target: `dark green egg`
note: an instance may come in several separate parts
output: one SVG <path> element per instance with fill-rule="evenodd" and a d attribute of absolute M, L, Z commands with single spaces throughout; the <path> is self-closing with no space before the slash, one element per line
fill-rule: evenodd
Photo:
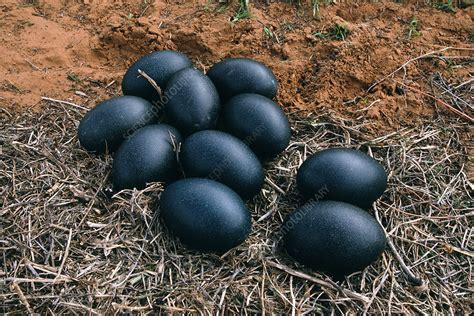
<path fill-rule="evenodd" d="M 184 135 L 188 135 L 201 130 L 211 129 L 215 129 L 219 113 L 220 103 L 219 96 L 215 87 L 211 80 L 200 71 L 193 68 L 186 68 L 181 70 L 171 77 L 164 92 L 163 101 L 165 105 L 165 112 L 169 123 L 175 127 Z"/>
<path fill-rule="evenodd" d="M 264 160 L 274 158 L 288 146 L 291 135 L 291 131 L 288 119 L 283 110 L 269 98 L 256 94 L 240 94 L 230 99 L 224 106 L 222 111 L 221 124 L 223 130 L 239 138 L 253 150 L 260 159 Z"/>
<path fill-rule="evenodd" d="M 157 51 L 142 57 L 129 67 L 122 80 L 122 90 L 124 95 L 132 95 L 141 97 L 153 102 L 159 101 L 159 95 L 155 88 L 138 72 L 139 69 L 143 71 L 154 80 L 159 87 L 164 90 L 170 78 L 178 71 L 192 66 L 191 60 L 185 55 L 176 51 L 168 51 Z"/>
<path fill-rule="evenodd" d="M 236 95 L 244 93 L 253 93 L 262 95 L 271 99 L 276 96 L 278 87 L 277 79 L 271 70 L 264 64 L 255 60 L 246 58 L 228 58 L 216 64 L 210 68 L 207 74 L 211 79 L 216 87 L 223 102 Z"/>
<path fill-rule="evenodd" d="M 156 122 L 157 118 L 157 110 L 151 103 L 144 99 L 133 96 L 119 96 L 100 103 L 94 108 L 87 113 L 81 121 L 78 128 L 78 137 L 82 146 L 89 151 L 94 152 L 99 154 L 104 153 L 106 149 L 110 152 L 114 152 L 126 138 L 130 137 L 137 130 L 146 125 Z"/>
<path fill-rule="evenodd" d="M 160 198 L 160 214 L 166 225 L 184 244 L 193 249 L 216 252 L 225 252 L 242 243 L 247 237 L 251 230 L 251 219 L 250 214 L 243 201 L 236 193 L 226 186 L 213 180 L 197 178 L 188 178 L 172 183 L 166 187 Z"/>
<path fill-rule="evenodd" d="M 177 156 L 175 150 L 181 141 L 181 137 L 178 131 L 169 125 L 161 124 L 159 125 L 149 125 L 139 130 L 123 143 L 115 154 L 112 169 L 112 179 L 115 191 L 134 188 L 141 189 L 145 188 L 147 183 L 154 182 L 168 182 L 176 179 L 178 175 L 178 171 Z"/>
<path fill-rule="evenodd" d="M 356 205 L 362 208 L 367 208 L 371 206 L 374 201 L 380 197 L 387 187 L 387 176 L 382 165 L 368 155 L 357 150 L 342 148 L 334 148 L 321 151 L 316 153 L 310 157 L 303 163 L 298 171 L 297 178 L 297 185 L 299 190 L 306 199 L 311 199 L 318 195 L 321 190 L 325 191 L 322 197 L 317 198 L 322 199 L 340 201 Z"/>
<path fill-rule="evenodd" d="M 335 276 L 341 276 L 362 270 L 377 259 L 386 247 L 386 239 L 384 231 L 376 220 L 367 212 L 353 205 L 341 202 L 329 201 L 320 201 L 306 204 L 289 215 L 281 228 L 284 235 L 284 245 L 289 255 L 302 264 L 317 271 L 323 271 Z"/>
<path fill-rule="evenodd" d="M 264 178 L 263 169 L 260 162 L 253 152 L 241 141 L 232 135 L 219 131 L 208 130 L 195 133 L 189 136 L 183 143 L 180 155 L 180 161 L 186 176 L 190 177 L 209 178 L 227 185 L 245 199 L 251 198 L 259 192 L 263 184 Z"/>

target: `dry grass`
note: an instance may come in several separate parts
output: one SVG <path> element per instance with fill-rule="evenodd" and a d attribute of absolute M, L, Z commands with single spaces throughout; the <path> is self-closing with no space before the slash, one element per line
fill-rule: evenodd
<path fill-rule="evenodd" d="M 275 162 L 266 166 L 268 179 L 262 193 L 249 205 L 254 221 L 253 233 L 244 244 L 224 255 L 202 254 L 187 250 L 167 232 L 157 218 L 156 205 L 162 186 L 156 183 L 143 191 L 127 191 L 111 197 L 107 178 L 110 171 L 110 159 L 93 157 L 80 148 L 75 136 L 76 128 L 85 111 L 69 104 L 45 101 L 44 112 L 14 115 L 2 110 L 0 124 L 2 147 L 0 166 L 2 236 L 0 241 L 3 254 L 0 274 L 2 290 L 0 303 L 3 312 L 54 314 L 64 313 L 87 314 L 143 313 L 152 312 L 240 313 L 299 314 L 311 312 L 428 313 L 471 314 L 472 283 L 472 186 L 465 173 L 467 154 L 461 140 L 469 124 L 453 115 L 439 115 L 437 119 L 374 139 L 365 134 L 364 125 L 341 120 L 331 115 L 307 118 L 291 116 L 294 135 L 290 150 Z M 308 155 L 321 149 L 336 146 L 354 147 L 369 153 L 384 164 L 389 173 L 389 187 L 374 210 L 386 230 L 394 246 L 413 274 L 422 278 L 423 286 L 413 286 L 407 279 L 393 253 L 388 249 L 379 260 L 364 271 L 337 281 L 299 266 L 284 254 L 279 244 L 279 228 L 285 216 L 299 205 L 294 179 L 298 167 Z"/>

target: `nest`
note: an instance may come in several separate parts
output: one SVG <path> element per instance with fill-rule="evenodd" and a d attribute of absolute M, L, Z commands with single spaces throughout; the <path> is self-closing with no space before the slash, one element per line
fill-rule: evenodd
<path fill-rule="evenodd" d="M 469 125 L 457 118 L 441 115 L 435 120 L 374 138 L 367 135 L 364 126 L 340 119 L 331 114 L 308 118 L 290 114 L 293 136 L 289 149 L 275 161 L 266 165 L 266 182 L 261 193 L 248 205 L 253 218 L 252 233 L 245 243 L 221 256 L 187 250 L 160 222 L 158 202 L 163 186 L 156 182 L 143 191 L 126 190 L 112 196 L 109 189 L 110 158 L 90 155 L 79 146 L 75 131 L 86 110 L 68 103 L 45 101 L 42 113 L 27 112 L 13 115 L 6 111 L 1 112 L 2 147 L 0 174 L 2 235 L 0 239 L 3 254 L 0 275 L 3 291 L 0 304 L 3 312 L 51 314 L 113 314 L 125 312 L 144 313 L 154 312 L 237 313 L 303 314 L 308 312 L 329 313 L 449 313 L 470 314 L 472 260 L 472 185 L 466 175 L 467 154 L 461 138 Z M 371 211 L 387 232 L 392 245 L 375 264 L 340 281 L 302 267 L 289 258 L 280 246 L 280 229 L 283 218 L 301 204 L 294 181 L 299 165 L 312 153 L 325 148 L 342 146 L 360 149 L 380 161 L 389 173 L 389 187 Z"/>

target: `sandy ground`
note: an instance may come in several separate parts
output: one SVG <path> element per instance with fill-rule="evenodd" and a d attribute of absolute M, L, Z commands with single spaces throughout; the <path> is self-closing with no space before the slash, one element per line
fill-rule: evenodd
<path fill-rule="evenodd" d="M 245 56 L 263 61 L 273 69 L 281 84 L 278 100 L 287 111 L 305 111 L 309 113 L 335 112 L 344 117 L 365 119 L 374 129 L 379 130 L 415 122 L 420 116 L 431 117 L 437 109 L 432 100 L 404 86 L 425 90 L 429 87 L 433 75 L 438 74 L 450 84 L 463 83 L 472 73 L 472 67 L 460 67 L 463 61 L 460 57 L 472 56 L 472 50 L 447 50 L 438 55 L 458 58 L 427 58 L 409 64 L 396 75 L 397 81 L 387 80 L 367 92 L 370 86 L 412 58 L 447 47 L 472 48 L 473 8 L 459 10 L 455 13 L 448 13 L 425 5 L 399 4 L 389 1 L 367 4 L 352 5 L 340 4 L 321 8 L 320 19 L 313 19 L 306 5 L 297 10 L 292 4 L 254 5 L 251 9 L 252 18 L 233 22 L 234 7 L 222 8 L 206 1 L 175 1 L 171 3 L 156 1 L 151 5 L 141 1 L 88 1 L 66 4 L 61 1 L 41 1 L 31 4 L 8 0 L 1 3 L 0 41 L 1 105 L 16 109 L 41 108 L 41 96 L 66 99 L 90 106 L 107 97 L 107 93 L 119 93 L 120 79 L 128 65 L 147 52 L 162 49 L 177 49 L 190 55 L 198 68 L 206 69 L 214 62 L 230 56 Z M 341 41 L 331 37 L 323 38 L 335 24 L 346 25 L 350 32 L 346 40 Z M 418 27 L 410 33 L 410 25 L 415 19 Z"/>

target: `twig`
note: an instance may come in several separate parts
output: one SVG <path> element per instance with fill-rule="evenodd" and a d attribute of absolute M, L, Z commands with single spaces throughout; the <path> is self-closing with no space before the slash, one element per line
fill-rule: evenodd
<path fill-rule="evenodd" d="M 12 117 L 12 115 L 6 108 L 0 107 L 0 112 L 4 112 L 5 113 L 10 117 Z M 1 99 L 5 99 L 1 97 L 0 97 Z"/>
<path fill-rule="evenodd" d="M 116 80 L 111 81 L 110 83 L 105 86 L 106 90 L 108 88 L 116 82 Z"/>
<path fill-rule="evenodd" d="M 405 274 L 406 274 L 407 280 L 417 286 L 422 286 L 423 284 L 423 280 L 419 277 L 412 273 L 410 269 L 405 263 L 403 259 L 397 250 L 391 239 L 388 235 L 387 238 L 387 242 L 392 252 L 395 256 Z"/>
<path fill-rule="evenodd" d="M 276 190 L 280 193 L 283 194 L 287 193 L 286 192 L 274 183 L 270 178 L 266 177 L 265 178 L 265 182 L 266 182 Z"/>
<path fill-rule="evenodd" d="M 68 105 L 75 107 L 82 110 L 89 111 L 89 109 L 80 105 L 71 102 L 60 100 L 59 100 L 47 97 L 41 97 L 42 100 L 44 100 L 57 103 Z"/>
<path fill-rule="evenodd" d="M 30 315 L 32 315 L 34 314 L 32 310 L 28 301 L 23 292 L 19 286 L 16 282 L 12 282 L 10 286 L 10 289 L 16 293 L 19 297 L 21 302 L 25 307 Z"/>
<path fill-rule="evenodd" d="M 61 276 L 60 278 L 56 277 L 55 279 L 37 278 L 29 279 L 31 278 L 20 278 L 10 277 L 3 279 L 6 282 L 27 283 L 25 282 L 36 283 L 60 283 L 58 282 L 65 283 L 72 282 L 73 280 L 72 278 Z"/>
<path fill-rule="evenodd" d="M 472 258 L 474 258 L 474 252 L 472 251 L 467 250 L 451 245 L 447 243 L 445 243 L 444 246 L 447 250 L 451 252 L 454 251 L 461 254 L 468 256 Z"/>
<path fill-rule="evenodd" d="M 142 17 L 145 13 L 150 7 L 152 5 L 148 4 L 142 11 L 139 16 Z"/>
<path fill-rule="evenodd" d="M 456 90 L 474 81 L 474 78 L 472 78 L 464 82 L 453 88 L 455 90 Z"/>
<path fill-rule="evenodd" d="M 333 290 L 342 292 L 345 295 L 350 298 L 356 299 L 361 301 L 366 304 L 370 302 L 369 298 L 361 294 L 342 288 L 341 288 L 336 285 L 329 282 L 307 274 L 293 269 L 284 265 L 268 260 L 265 262 L 270 266 L 284 271 L 294 276 L 305 279 L 319 285 L 320 286 L 332 289 Z"/>
<path fill-rule="evenodd" d="M 105 180 L 104 180 L 99 187 L 95 192 L 93 197 L 89 202 L 87 206 L 87 209 L 84 215 L 76 228 L 76 234 L 79 232 L 82 225 L 85 221 L 92 209 L 95 203 L 95 201 L 99 193 L 103 188 L 105 183 Z"/>
<path fill-rule="evenodd" d="M 158 93 L 161 100 L 162 94 L 162 90 L 154 80 L 147 74 L 142 70 L 140 69 L 138 69 L 138 73 L 146 79 L 153 87 Z"/>
<path fill-rule="evenodd" d="M 382 278 L 381 282 L 380 283 L 373 292 L 373 294 L 370 299 L 370 301 L 367 305 L 364 312 L 364 315 L 368 314 L 368 312 L 372 304 L 376 297 L 378 292 L 380 291 L 388 277 L 389 277 L 389 274 L 387 272 Z"/>
<path fill-rule="evenodd" d="M 80 304 L 68 302 L 61 302 L 58 304 L 65 305 L 71 307 L 85 310 L 90 313 L 96 315 L 100 315 L 100 313 L 93 309 L 87 306 Z"/>
<path fill-rule="evenodd" d="M 262 221 L 264 220 L 273 214 L 275 210 L 273 207 L 272 209 L 271 209 L 255 221 L 257 222 L 257 223 Z"/>
<path fill-rule="evenodd" d="M 35 65 L 27 59 L 24 59 L 28 64 L 36 70 L 41 71 L 42 71 L 42 69 Z"/>
<path fill-rule="evenodd" d="M 394 79 L 391 79 L 396 83 L 401 85 L 408 89 L 418 93 L 420 93 L 426 96 L 431 98 L 445 107 L 450 111 L 467 120 L 471 122 L 474 122 L 474 118 L 473 118 L 461 111 L 453 107 L 444 101 L 430 94 L 409 86 Z"/>
<path fill-rule="evenodd" d="M 374 101 L 371 104 L 366 107 L 355 111 L 356 112 L 362 112 L 371 108 L 371 107 L 382 100 L 378 99 Z"/>
<path fill-rule="evenodd" d="M 57 278 L 60 277 L 61 274 L 67 258 L 69 254 L 70 247 L 72 236 L 72 229 L 69 229 L 69 233 L 67 242 L 66 247 L 64 254 L 63 259 L 57 273 Z"/>
<path fill-rule="evenodd" d="M 435 78 L 432 78 L 431 81 L 437 88 L 442 90 L 441 95 L 449 94 L 449 96 L 462 103 L 466 106 L 471 109 L 474 109 L 474 105 L 472 105 L 467 102 L 463 99 L 454 93 L 452 91 L 456 89 L 449 88 L 449 87 L 444 81 L 441 75 L 442 74 L 437 74 L 437 76 L 438 80 L 435 80 Z M 438 82 L 439 79 L 440 82 Z"/>
<path fill-rule="evenodd" d="M 189 308 L 184 307 L 184 308 L 175 307 L 163 305 L 157 305 L 157 307 L 174 313 L 175 312 L 183 312 L 196 313 L 197 311 L 197 310 Z"/>
<path fill-rule="evenodd" d="M 150 309 L 150 307 L 148 306 L 129 306 L 122 304 L 116 303 L 112 303 L 113 308 L 120 310 L 125 310 L 133 312 L 141 311 L 145 311 Z"/>
<path fill-rule="evenodd" d="M 386 230 L 383 226 L 381 222 L 377 207 L 375 205 L 374 207 L 375 213 L 377 221 L 378 221 L 380 226 L 383 230 L 386 236 L 387 242 L 392 252 L 395 256 L 396 259 L 399 263 L 406 276 L 407 280 L 413 284 L 417 286 L 422 286 L 423 284 L 423 280 L 419 277 L 412 273 L 410 269 L 405 263 L 403 259 L 397 250 Z"/>
<path fill-rule="evenodd" d="M 377 81 L 369 87 L 366 91 L 369 92 L 376 86 L 378 85 L 390 77 L 391 77 L 399 71 L 403 69 L 409 64 L 420 59 L 431 57 L 438 57 L 435 54 L 450 50 L 472 50 L 468 48 L 466 48 L 444 47 L 444 48 L 426 53 L 411 59 L 407 61 L 388 75 Z"/>

